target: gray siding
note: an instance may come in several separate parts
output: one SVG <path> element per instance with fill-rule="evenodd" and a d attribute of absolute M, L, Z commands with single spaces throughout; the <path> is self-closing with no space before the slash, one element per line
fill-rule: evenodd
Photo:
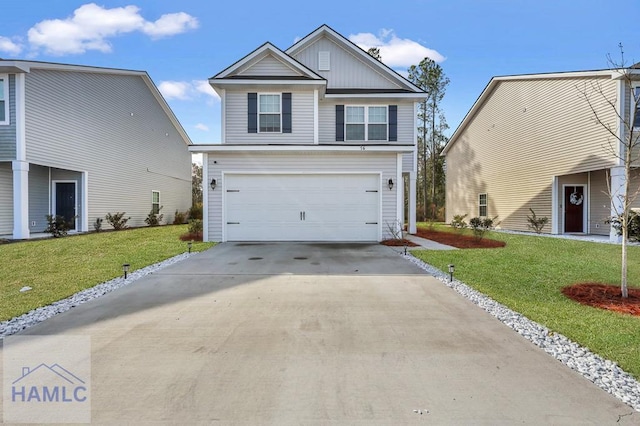
<path fill-rule="evenodd" d="M 13 177 L 12 166 L 10 162 L 0 162 L 0 235 L 10 235 L 13 231 Z"/>
<path fill-rule="evenodd" d="M 165 220 L 172 221 L 174 210 L 186 211 L 191 203 L 191 156 L 185 144 L 141 77 L 94 73 L 36 70 L 26 75 L 27 112 L 26 120 L 27 158 L 29 162 L 61 169 L 88 172 L 89 226 L 98 217 L 104 217 L 107 212 L 125 211 L 132 218 L 128 224 L 141 227 L 151 208 L 151 190 L 161 190 Z"/>
<path fill-rule="evenodd" d="M 386 182 L 390 178 L 396 180 L 397 154 L 393 153 L 347 153 L 338 155 L 334 153 L 308 153 L 302 154 L 274 152 L 262 154 L 242 153 L 208 153 L 208 176 L 204 182 L 208 182 L 214 178 L 218 180 L 219 186 L 213 192 L 207 184 L 204 189 L 208 191 L 209 227 L 208 236 L 210 241 L 222 241 L 222 210 L 222 171 L 227 172 L 301 172 L 309 173 L 318 172 L 365 172 L 382 173 L 382 182 Z M 383 238 L 389 238 L 387 224 L 394 224 L 396 220 L 396 201 L 398 184 L 391 191 L 382 184 L 382 220 L 381 227 Z"/>
<path fill-rule="evenodd" d="M 610 231 L 610 226 L 604 222 L 611 216 L 611 203 L 608 194 L 608 189 L 607 180 L 609 179 L 608 174 L 605 170 L 590 172 L 589 205 L 590 210 L 589 215 L 589 225 L 590 233 L 601 235 L 609 235 Z"/>
<path fill-rule="evenodd" d="M 369 64 L 359 58 L 351 52 L 347 51 L 330 40 L 326 38 L 322 38 L 305 49 L 295 55 L 294 58 L 326 79 L 328 88 L 363 88 L 396 89 L 401 87 L 385 76 Z M 320 71 L 318 65 L 318 51 L 330 51 L 330 71 Z"/>
<path fill-rule="evenodd" d="M 280 61 L 280 60 L 271 55 L 267 55 L 256 63 L 248 66 L 244 69 L 239 70 L 237 74 L 245 76 L 298 76 L 302 75 L 298 71 L 294 70 Z"/>
<path fill-rule="evenodd" d="M 7 160 L 16 160 L 16 107 L 15 98 L 16 92 L 15 75 L 9 75 L 9 109 L 10 125 L 0 125 L 0 161 Z"/>
<path fill-rule="evenodd" d="M 49 208 L 50 204 L 50 191 L 49 168 L 31 164 L 29 168 L 28 181 L 29 179 L 29 228 L 30 232 L 41 233 L 47 227 L 46 216 L 51 213 Z M 31 224 L 35 221 L 35 225 Z"/>
<path fill-rule="evenodd" d="M 248 133 L 248 111 L 247 90 L 243 91 L 227 91 L 225 96 L 226 118 L 226 135 L 224 143 L 289 144 L 313 144 L 313 123 L 314 97 L 312 91 L 304 91 L 292 92 L 292 133 Z"/>
<path fill-rule="evenodd" d="M 403 156 L 402 162 L 403 172 L 410 172 L 414 171 L 414 154 L 412 153 L 404 153 Z"/>

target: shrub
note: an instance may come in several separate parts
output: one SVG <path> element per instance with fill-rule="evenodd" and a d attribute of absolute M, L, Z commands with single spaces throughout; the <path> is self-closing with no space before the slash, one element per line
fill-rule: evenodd
<path fill-rule="evenodd" d="M 461 232 L 468 227 L 467 223 L 464 219 L 469 215 L 465 214 L 463 215 L 454 215 L 453 219 L 450 224 L 456 231 L 461 233 Z"/>
<path fill-rule="evenodd" d="M 94 230 L 97 232 L 101 232 L 102 230 L 102 225 L 103 219 L 101 218 L 96 218 L 96 220 L 93 224 Z"/>
<path fill-rule="evenodd" d="M 188 212 L 185 212 L 183 213 L 176 210 L 173 222 L 174 225 L 182 224 L 186 223 L 187 215 L 188 217 Z"/>
<path fill-rule="evenodd" d="M 124 216 L 127 212 L 118 212 L 114 214 L 109 213 L 104 217 L 114 229 L 117 230 L 125 229 L 128 227 L 127 223 L 132 217 L 125 218 Z"/>
<path fill-rule="evenodd" d="M 160 206 L 157 213 L 152 209 L 145 220 L 144 221 L 150 226 L 159 226 L 163 218 L 163 214 L 159 214 L 163 207 L 161 206 Z"/>
<path fill-rule="evenodd" d="M 544 217 L 538 218 L 532 208 L 529 208 L 530 212 L 531 212 L 531 216 L 527 216 L 528 228 L 532 229 L 539 235 L 548 222 L 549 221 L 548 217 Z"/>
<path fill-rule="evenodd" d="M 189 210 L 189 219 L 203 220 L 203 207 L 202 203 L 194 203 L 190 209 Z"/>
<path fill-rule="evenodd" d="M 628 220 L 627 229 L 627 233 L 629 241 L 640 241 L 640 215 L 634 211 L 630 211 Z M 607 219 L 605 223 L 610 224 L 616 231 L 618 236 L 622 236 L 622 222 L 620 216 Z"/>
<path fill-rule="evenodd" d="M 493 218 L 485 218 L 475 217 L 469 220 L 469 224 L 472 229 L 475 239 L 479 241 L 483 238 L 487 231 L 493 228 L 497 224 L 496 220 L 497 216 Z"/>
<path fill-rule="evenodd" d="M 44 232 L 50 233 L 53 237 L 57 238 L 66 236 L 68 231 L 70 228 L 70 223 L 66 222 L 63 216 L 55 215 L 57 216 L 49 215 L 45 215 L 48 225 Z"/>
<path fill-rule="evenodd" d="M 198 241 L 202 241 L 203 225 L 202 220 L 196 219 L 189 220 L 188 233 L 181 235 L 180 238 L 183 241 L 192 241 L 190 240 Z"/>

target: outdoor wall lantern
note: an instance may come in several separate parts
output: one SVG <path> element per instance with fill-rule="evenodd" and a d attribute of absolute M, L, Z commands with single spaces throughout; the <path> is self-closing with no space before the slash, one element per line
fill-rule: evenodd
<path fill-rule="evenodd" d="M 449 264 L 448 267 L 449 277 L 449 281 L 452 282 L 453 280 L 453 276 L 455 267 L 454 264 Z"/>
<path fill-rule="evenodd" d="M 212 179 L 210 183 L 210 186 L 212 190 L 216 190 L 215 189 L 217 185 L 217 183 L 216 179 Z"/>
<path fill-rule="evenodd" d="M 389 190 L 392 190 L 394 186 L 393 178 L 392 180 L 391 177 L 388 181 L 388 186 Z"/>
<path fill-rule="evenodd" d="M 130 264 L 126 263 L 122 265 L 124 275 L 124 279 L 127 279 L 128 272 L 129 270 Z"/>

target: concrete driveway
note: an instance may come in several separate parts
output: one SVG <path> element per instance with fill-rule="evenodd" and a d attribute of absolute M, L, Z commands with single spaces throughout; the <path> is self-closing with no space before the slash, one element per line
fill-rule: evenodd
<path fill-rule="evenodd" d="M 69 334 L 91 336 L 92 422 L 107 424 L 380 424 L 617 424 L 639 424 L 638 413 L 550 357 L 474 305 L 386 247 L 376 245 L 287 244 L 233 244 L 225 243 L 29 329 L 24 335 Z"/>

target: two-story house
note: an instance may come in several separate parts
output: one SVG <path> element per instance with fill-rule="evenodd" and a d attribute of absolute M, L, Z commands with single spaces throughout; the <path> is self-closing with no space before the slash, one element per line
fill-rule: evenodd
<path fill-rule="evenodd" d="M 502 229 L 527 231 L 527 217 L 533 209 L 538 217 L 549 217 L 549 223 L 543 232 L 554 234 L 589 234 L 609 236 L 612 241 L 618 241 L 617 233 L 605 221 L 622 210 L 620 197 L 608 195 L 618 191 L 625 179 L 622 158 L 624 150 L 620 140 L 627 137 L 625 124 L 631 123 L 635 105 L 633 94 L 639 94 L 634 79 L 640 87 L 640 70 L 633 67 L 626 70 L 603 70 L 493 77 L 450 139 L 443 152 L 446 157 L 446 220 L 451 221 L 454 215 L 499 217 Z M 634 173 L 630 182 L 634 194 L 640 186 L 640 177 Z M 635 113 L 636 136 L 640 128 L 640 113 Z M 636 199 L 635 206 L 640 208 L 640 199 Z M 594 112 L 601 123 L 596 122 Z"/>
<path fill-rule="evenodd" d="M 190 151 L 203 153 L 204 207 L 204 239 L 211 241 L 379 241 L 390 237 L 399 230 L 406 219 L 410 231 L 415 231 L 416 177 L 416 103 L 427 97 L 423 91 L 329 27 L 323 25 L 283 52 L 268 42 L 209 79 L 210 84 L 221 97 L 222 144 L 190 146 Z"/>
<path fill-rule="evenodd" d="M 175 210 L 185 211 L 191 206 L 191 155 L 188 150 L 190 139 L 146 72 L 19 60 L 0 60 L 0 236 L 26 240 L 33 233 L 42 233 L 48 225 L 44 217 L 49 214 L 63 216 L 72 226 L 72 232 L 93 231 L 93 222 L 109 213 L 126 212 L 131 226 L 145 226 L 144 220 L 150 211 L 162 208 L 166 220 L 171 221 Z"/>

